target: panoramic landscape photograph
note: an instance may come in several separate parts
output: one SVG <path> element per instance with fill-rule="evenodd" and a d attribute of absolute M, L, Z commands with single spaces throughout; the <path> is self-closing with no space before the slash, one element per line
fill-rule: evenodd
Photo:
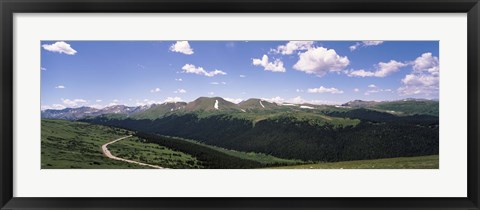
<path fill-rule="evenodd" d="M 439 79 L 440 69 L 438 41 L 398 41 L 362 40 L 340 41 L 304 40 L 259 41 L 255 40 L 216 41 L 175 40 L 141 41 L 105 41 L 45 40 L 40 43 L 41 57 L 41 155 L 41 169 L 305 169 L 439 169 Z"/>

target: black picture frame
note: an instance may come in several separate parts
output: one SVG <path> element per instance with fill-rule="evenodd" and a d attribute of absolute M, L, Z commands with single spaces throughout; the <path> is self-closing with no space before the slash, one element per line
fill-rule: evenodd
<path fill-rule="evenodd" d="M 84 0 L 0 0 L 1 17 L 0 40 L 1 54 L 0 58 L 1 70 L 0 96 L 1 100 L 0 125 L 0 154 L 1 158 L 0 173 L 0 209 L 162 209 L 307 209 L 479 209 L 479 146 L 478 139 L 480 130 L 478 125 L 479 113 L 479 58 L 479 20 L 480 6 L 478 0 L 339 0 L 335 1 L 327 0 L 232 0 L 228 1 L 216 0 Z M 14 13 L 158 13 L 200 13 L 205 12 L 220 13 L 245 13 L 254 12 L 277 13 L 281 12 L 296 13 L 468 13 L 468 24 L 468 160 L 468 196 L 464 198 L 304 198 L 23 198 L 13 197 L 13 182 L 15 178 L 13 174 L 13 112 L 15 108 L 13 101 L 13 19 Z"/>

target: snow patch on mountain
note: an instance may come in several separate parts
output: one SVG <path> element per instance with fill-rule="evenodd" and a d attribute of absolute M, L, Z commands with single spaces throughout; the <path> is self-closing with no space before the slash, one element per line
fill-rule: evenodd
<path fill-rule="evenodd" d="M 261 99 L 259 102 L 262 107 L 265 108 L 264 104 L 263 106 Z"/>
<path fill-rule="evenodd" d="M 307 109 L 314 109 L 314 107 L 302 105 L 301 107 L 300 105 L 300 108 Z"/>
<path fill-rule="evenodd" d="M 218 104 L 218 100 L 216 100 L 214 106 L 214 108 L 218 110 L 219 108 Z"/>

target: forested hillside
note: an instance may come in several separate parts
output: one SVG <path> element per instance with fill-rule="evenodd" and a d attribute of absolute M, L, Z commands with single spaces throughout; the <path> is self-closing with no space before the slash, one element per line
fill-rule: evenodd
<path fill-rule="evenodd" d="M 199 117 L 196 113 L 174 114 L 153 120 L 141 120 L 129 119 L 119 120 L 106 117 L 98 117 L 84 120 L 94 123 L 119 127 L 147 133 L 182 137 L 196 140 L 208 144 L 235 150 L 259 152 L 283 158 L 331 162 L 338 161 L 426 155 L 438 154 L 438 141 L 439 137 L 438 118 L 425 115 L 400 116 L 366 109 L 353 109 L 348 111 L 338 112 L 328 112 L 315 118 L 312 114 L 306 114 L 310 117 L 297 117 L 291 114 L 282 114 L 256 119 L 244 118 L 229 114 L 203 115 Z"/>

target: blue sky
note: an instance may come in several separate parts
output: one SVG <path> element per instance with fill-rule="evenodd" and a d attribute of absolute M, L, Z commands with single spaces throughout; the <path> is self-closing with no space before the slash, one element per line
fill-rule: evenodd
<path fill-rule="evenodd" d="M 234 41 L 41 41 L 41 101 L 43 109 L 88 106 L 100 108 L 110 105 L 121 104 L 134 106 L 171 101 L 191 101 L 201 96 L 219 96 L 236 103 L 249 98 L 260 98 L 281 103 L 304 103 L 327 104 L 341 103 L 353 100 L 397 100 L 407 98 L 419 98 L 438 99 L 439 66 L 438 41 Z"/>

